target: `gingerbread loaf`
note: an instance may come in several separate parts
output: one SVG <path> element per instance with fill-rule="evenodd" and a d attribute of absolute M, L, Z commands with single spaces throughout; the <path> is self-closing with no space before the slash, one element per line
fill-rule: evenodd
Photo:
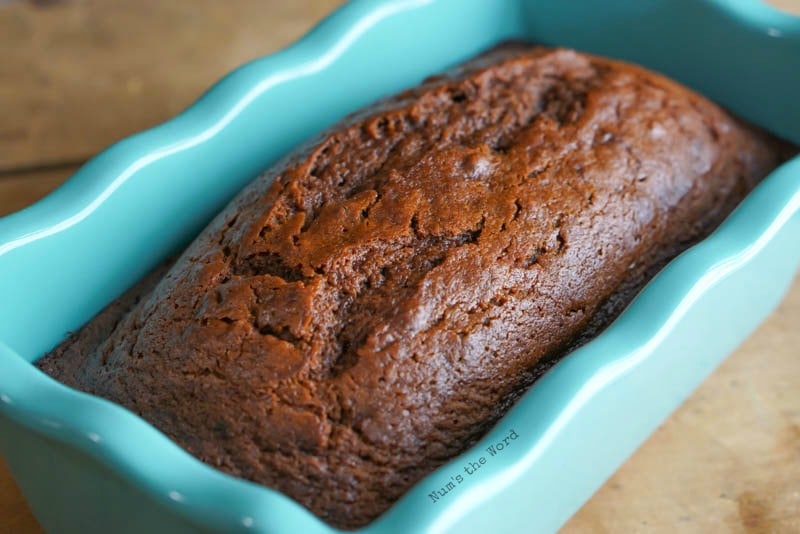
<path fill-rule="evenodd" d="M 678 84 L 639 67 L 568 50 L 516 45 L 496 49 L 448 73 L 351 116 L 284 159 L 245 188 L 160 278 L 141 285 L 40 361 L 40 368 L 71 386 L 109 399 L 134 411 L 201 460 L 224 471 L 282 491 L 334 526 L 352 528 L 371 522 L 422 477 L 475 442 L 550 364 L 602 330 L 665 263 L 713 230 L 740 200 L 785 157 L 787 147 Z"/>

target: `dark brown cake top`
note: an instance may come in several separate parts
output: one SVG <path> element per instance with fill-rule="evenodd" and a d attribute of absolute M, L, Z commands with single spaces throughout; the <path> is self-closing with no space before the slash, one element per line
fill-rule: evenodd
<path fill-rule="evenodd" d="M 511 47 L 492 52 L 451 73 L 354 115 L 285 160 L 246 188 L 186 251 L 162 282 L 116 324 L 107 317 L 108 337 L 96 347 L 79 335 L 43 362 L 43 367 L 71 384 L 129 406 L 202 460 L 226 471 L 281 490 L 336 526 L 356 527 L 374 518 L 424 475 L 469 446 L 503 414 L 510 403 L 555 359 L 604 327 L 663 263 L 712 229 L 761 177 L 780 161 L 771 139 L 738 123 L 700 96 L 643 69 L 566 50 Z"/>

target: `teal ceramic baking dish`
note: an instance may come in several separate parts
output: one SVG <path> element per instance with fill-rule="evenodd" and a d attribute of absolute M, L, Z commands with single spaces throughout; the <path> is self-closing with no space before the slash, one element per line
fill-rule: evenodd
<path fill-rule="evenodd" d="M 677 78 L 748 119 L 800 144 L 800 21 L 754 0 L 390 0 L 359 0 L 344 6 L 292 47 L 239 68 L 220 82 L 184 113 L 162 125 L 118 143 L 89 162 L 62 187 L 38 204 L 0 220 L 0 449 L 41 524 L 50 532 L 194 532 L 337 533 L 282 494 L 223 474 L 193 459 L 147 423 L 116 405 L 66 388 L 39 372 L 30 364 L 200 230 L 237 190 L 287 150 L 357 108 L 458 63 L 501 40 L 516 38 L 568 46 L 638 62 Z M 606 333 L 563 360 L 536 384 L 480 443 L 418 483 L 403 499 L 363 531 L 369 534 L 419 532 L 552 532 L 560 526 L 687 395 L 772 311 L 786 290 L 800 265 L 800 158 L 793 159 L 765 180 L 715 234 L 668 265 Z M 436 502 L 429 495 L 482 456 L 487 460 L 476 473 Z M 493 456 L 488 449 L 513 433 L 514 438 Z"/>

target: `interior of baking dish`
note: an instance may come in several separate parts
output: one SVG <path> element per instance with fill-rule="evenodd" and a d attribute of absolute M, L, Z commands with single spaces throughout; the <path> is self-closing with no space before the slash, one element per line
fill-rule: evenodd
<path fill-rule="evenodd" d="M 118 143 L 89 162 L 62 187 L 42 201 L 0 221 L 0 447 L 40 522 L 48 529 L 64 531 L 182 531 L 335 532 L 291 500 L 271 490 L 229 477 L 193 459 L 145 422 L 116 405 L 67 389 L 36 370 L 31 364 L 169 254 L 188 242 L 237 190 L 293 146 L 357 108 L 454 65 L 503 40 L 516 39 L 567 46 L 640 63 L 686 83 L 740 115 L 796 143 L 800 143 L 800 21 L 754 0 L 644 0 L 639 2 L 576 0 L 359 0 L 344 6 L 294 46 L 235 70 L 174 120 Z M 536 384 L 485 439 L 423 480 L 364 532 L 429 532 L 550 531 L 557 529 L 684 398 L 777 304 L 800 264 L 800 159 L 794 158 L 764 181 L 716 233 L 669 264 L 606 333 L 566 358 Z M 464 485 L 434 504 L 428 495 L 512 432 L 518 437 Z"/>

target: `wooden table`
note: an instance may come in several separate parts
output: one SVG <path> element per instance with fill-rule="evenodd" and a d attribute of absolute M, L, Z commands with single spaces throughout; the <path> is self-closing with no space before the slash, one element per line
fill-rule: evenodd
<path fill-rule="evenodd" d="M 339 4 L 339 0 L 305 0 L 289 2 L 278 0 L 181 0 L 167 3 L 156 0 L 18 1 L 0 0 L 0 111 L 0 216 L 37 200 L 58 185 L 84 161 L 115 140 L 155 124 L 180 111 L 221 75 L 247 60 L 275 50 L 300 36 L 309 26 Z M 800 532 L 800 278 L 778 311 L 662 426 L 564 527 L 563 533 L 600 532 Z M 0 458 L 0 533 L 28 534 L 41 531 Z M 773 0 L 784 8 L 800 11 L 800 0 Z"/>

